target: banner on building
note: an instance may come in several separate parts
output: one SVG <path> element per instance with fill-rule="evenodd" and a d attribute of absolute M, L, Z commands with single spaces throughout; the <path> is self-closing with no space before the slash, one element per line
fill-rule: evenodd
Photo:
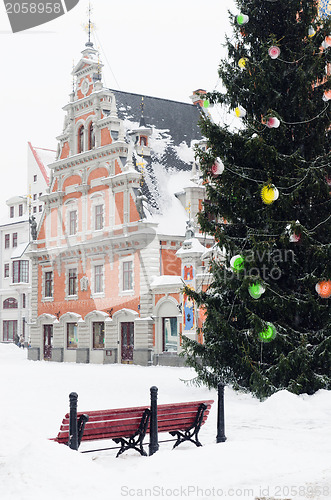
<path fill-rule="evenodd" d="M 331 15 L 331 0 L 319 0 L 319 17 L 324 18 L 325 18 Z"/>

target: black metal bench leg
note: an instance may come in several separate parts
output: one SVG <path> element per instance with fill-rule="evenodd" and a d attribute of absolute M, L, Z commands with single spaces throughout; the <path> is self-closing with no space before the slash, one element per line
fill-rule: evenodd
<path fill-rule="evenodd" d="M 129 438 L 129 440 L 127 440 L 123 438 L 117 438 L 112 440 L 117 444 L 121 443 L 121 447 L 116 456 L 116 458 L 129 449 L 133 449 L 140 453 L 143 456 L 147 456 L 147 454 L 143 448 L 142 443 L 143 442 L 140 443 L 134 442 L 133 438 Z"/>
<path fill-rule="evenodd" d="M 88 421 L 89 420 L 89 416 L 86 414 L 84 414 L 80 416 L 78 422 L 78 447 L 80 446 L 82 438 L 84 433 L 85 425 Z"/>
<path fill-rule="evenodd" d="M 198 438 L 198 434 L 200 430 L 203 420 L 204 414 L 207 408 L 207 406 L 203 403 L 198 408 L 194 424 L 183 432 L 179 431 L 173 431 L 169 433 L 173 436 L 178 438 L 177 439 L 173 447 L 174 448 L 180 444 L 186 441 L 190 441 L 198 447 L 202 446 L 202 445 Z"/>
<path fill-rule="evenodd" d="M 139 452 L 143 456 L 148 456 L 143 447 L 143 441 L 145 437 L 150 417 L 150 410 L 146 409 L 143 414 L 139 427 L 136 433 L 132 436 L 127 439 L 123 438 L 116 438 L 112 440 L 117 444 L 121 444 L 120 449 L 116 456 L 117 457 L 121 455 L 125 451 L 129 449 L 133 449 Z"/>

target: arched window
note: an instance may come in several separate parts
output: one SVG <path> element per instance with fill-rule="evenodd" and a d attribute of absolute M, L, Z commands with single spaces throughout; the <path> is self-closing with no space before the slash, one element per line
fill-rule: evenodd
<path fill-rule="evenodd" d="M 11 297 L 3 301 L 3 308 L 6 309 L 18 308 L 18 301 L 14 298 Z"/>
<path fill-rule="evenodd" d="M 89 150 L 93 149 L 95 146 L 95 134 L 94 125 L 92 121 L 89 126 L 89 132 L 88 136 Z"/>
<path fill-rule="evenodd" d="M 84 151 L 84 127 L 83 125 L 79 128 L 78 133 L 78 153 L 80 153 Z"/>
<path fill-rule="evenodd" d="M 140 146 L 147 146 L 147 137 L 145 136 L 140 136 Z"/>

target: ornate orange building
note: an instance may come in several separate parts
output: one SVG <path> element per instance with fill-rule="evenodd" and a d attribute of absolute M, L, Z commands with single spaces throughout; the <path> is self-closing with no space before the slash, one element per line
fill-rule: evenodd
<path fill-rule="evenodd" d="M 201 235 L 195 237 L 194 220 L 204 197 L 205 190 L 197 173 L 192 145 L 202 140 L 197 124 L 200 112 L 199 106 L 107 89 L 102 82 L 102 67 L 92 43 L 88 42 L 73 73 L 76 82 L 68 104 L 63 108 L 66 114 L 62 133 L 58 137 L 57 161 L 47 166 L 51 172 L 48 192 L 40 198 L 44 201 L 44 210 L 39 224 L 36 238 L 30 246 L 29 255 L 32 261 L 32 297 L 33 323 L 30 328 L 31 346 L 28 352 L 29 359 L 47 359 L 58 361 L 109 363 L 132 362 L 139 364 L 178 364 L 182 332 L 196 339 L 200 316 L 194 305 L 182 303 L 181 291 L 184 280 L 200 287 L 207 276 L 201 257 L 211 242 Z"/>

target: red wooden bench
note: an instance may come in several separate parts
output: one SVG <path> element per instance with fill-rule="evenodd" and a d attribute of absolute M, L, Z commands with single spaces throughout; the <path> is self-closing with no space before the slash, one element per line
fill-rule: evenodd
<path fill-rule="evenodd" d="M 150 434 L 149 451 L 150 456 L 158 450 L 158 432 L 169 432 L 175 439 L 174 448 L 185 441 L 189 441 L 198 446 L 202 446 L 198 438 L 198 432 L 207 419 L 213 400 L 157 405 L 157 387 L 151 387 L 151 407 L 139 407 L 83 412 L 77 413 L 77 394 L 72 392 L 69 396 L 70 400 L 70 413 L 66 414 L 62 422 L 60 430 L 54 441 L 68 445 L 73 449 L 78 450 L 81 442 L 105 439 L 111 439 L 121 446 L 116 456 L 131 448 L 146 456 L 147 454 L 143 447 L 143 441 L 146 434 Z M 98 449 L 88 451 L 102 451 Z M 101 448 L 103 450 L 112 448 Z"/>

